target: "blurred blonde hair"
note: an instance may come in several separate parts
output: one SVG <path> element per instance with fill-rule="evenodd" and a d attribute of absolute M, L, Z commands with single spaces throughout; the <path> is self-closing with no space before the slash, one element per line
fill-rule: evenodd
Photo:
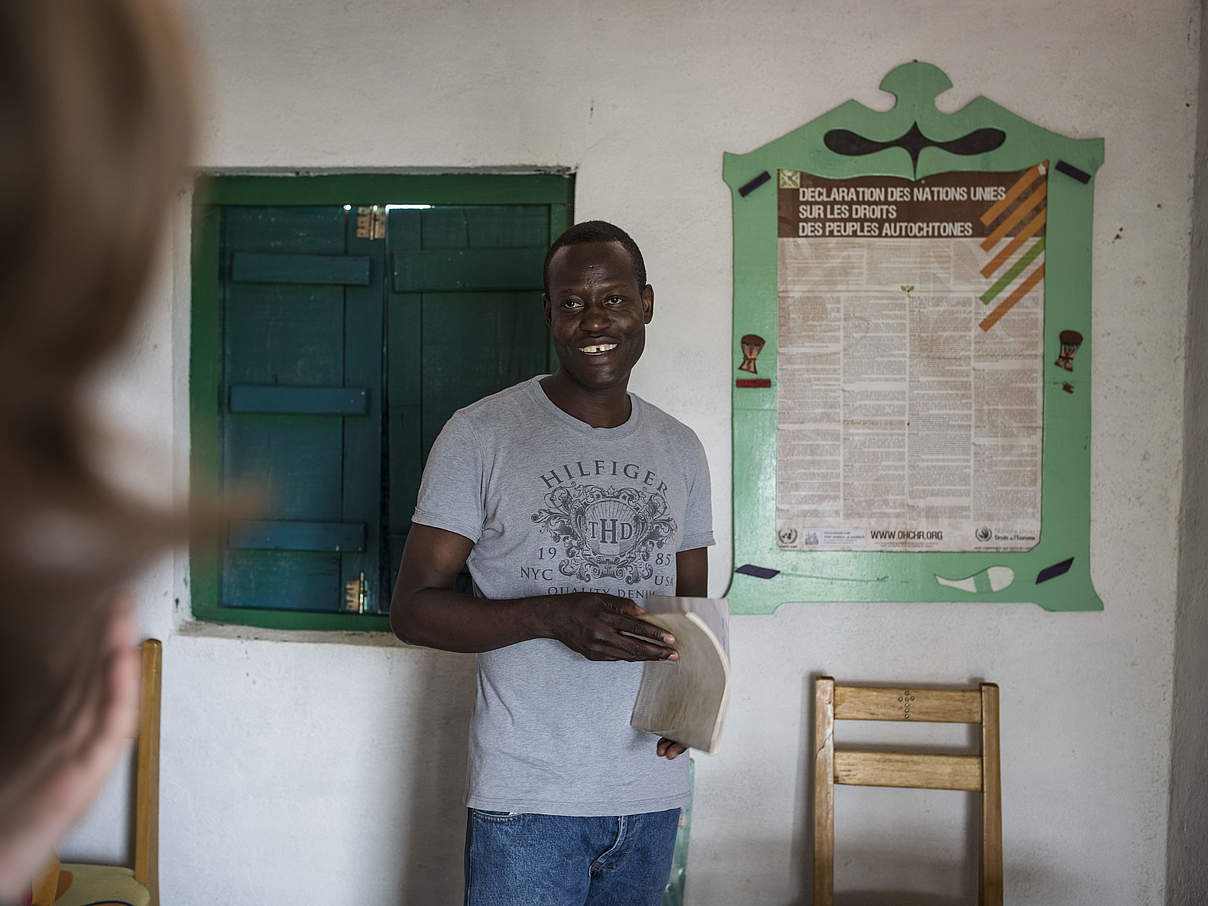
<path fill-rule="evenodd" d="M 57 721 L 96 677 L 99 622 L 105 618 L 104 595 L 164 545 L 182 540 L 188 528 L 184 516 L 117 490 L 100 474 L 92 456 L 99 426 L 92 423 L 84 392 L 98 364 L 117 347 L 136 315 L 164 229 L 170 201 L 181 182 L 194 137 L 194 100 L 186 50 L 173 12 L 158 0 L 2 0 L 0 14 L 0 728 L 11 752 Z M 0 777 L 9 759 L 0 754 Z"/>

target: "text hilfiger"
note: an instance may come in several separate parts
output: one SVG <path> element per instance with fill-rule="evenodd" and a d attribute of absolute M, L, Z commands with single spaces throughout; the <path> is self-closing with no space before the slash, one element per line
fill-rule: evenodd
<path fill-rule="evenodd" d="M 653 471 L 632 463 L 621 463 L 615 460 L 577 461 L 561 465 L 539 476 L 548 490 L 565 482 L 573 482 L 580 478 L 601 476 L 622 477 L 654 488 L 660 493 L 668 490 L 668 485 L 660 480 Z"/>

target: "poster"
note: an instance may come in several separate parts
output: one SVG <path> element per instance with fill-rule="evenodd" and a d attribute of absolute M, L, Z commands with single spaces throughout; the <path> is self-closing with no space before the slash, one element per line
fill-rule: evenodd
<path fill-rule="evenodd" d="M 937 66 L 915 60 L 893 68 L 880 82 L 894 103 L 877 110 L 851 99 L 751 151 L 724 154 L 723 176 L 731 190 L 734 250 L 732 389 L 734 552 L 729 598 L 733 613 L 768 613 L 789 602 L 1029 602 L 1054 611 L 1103 609 L 1091 577 L 1090 454 L 1093 352 L 1091 268 L 1095 174 L 1105 158 L 1103 139 L 1074 138 L 1049 130 L 981 96 L 948 113 L 935 102 L 953 83 Z"/>
<path fill-rule="evenodd" d="M 1038 543 L 1041 523 L 1043 295 L 1046 165 L 1018 171 L 944 173 L 917 181 L 875 175 L 834 181 L 793 170 L 778 171 L 778 338 L 776 527 L 778 545 L 784 550 L 969 551 L 1027 551 Z"/>

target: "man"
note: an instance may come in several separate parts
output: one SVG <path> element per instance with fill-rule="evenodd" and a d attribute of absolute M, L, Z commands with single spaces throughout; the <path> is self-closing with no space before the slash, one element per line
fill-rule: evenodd
<path fill-rule="evenodd" d="M 650 594 L 706 595 L 707 545 L 713 544 L 708 473 L 702 445 L 689 428 L 627 391 L 630 372 L 641 355 L 655 300 L 640 251 L 624 230 L 594 220 L 573 226 L 553 243 L 545 260 L 544 309 L 560 364 L 556 373 L 521 383 L 454 413 L 431 450 L 391 607 L 392 628 L 406 642 L 478 654 L 478 694 L 471 728 L 467 789 L 466 902 L 472 905 L 658 906 L 666 883 L 680 810 L 688 798 L 688 767 L 682 744 L 635 730 L 628 723 L 645 660 L 676 658 L 673 636 L 639 619 L 641 599 Z M 473 597 L 452 590 L 464 563 L 476 585 Z"/>

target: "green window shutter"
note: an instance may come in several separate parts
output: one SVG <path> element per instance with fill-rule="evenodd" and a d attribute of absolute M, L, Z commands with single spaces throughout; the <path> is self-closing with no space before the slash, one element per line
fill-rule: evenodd
<path fill-rule="evenodd" d="M 397 572 L 426 456 L 439 431 L 455 410 L 550 368 L 550 345 L 541 304 L 542 265 L 550 237 L 551 205 L 491 205 L 391 211 L 388 226 L 392 280 L 388 313 L 389 487 L 390 563 Z"/>
<path fill-rule="evenodd" d="M 428 449 L 453 410 L 556 365 L 541 308 L 541 266 L 549 240 L 569 225 L 572 179 L 551 175 L 421 175 L 343 174 L 299 177 L 222 176 L 203 181 L 195 210 L 190 385 L 193 493 L 250 489 L 263 503 L 249 519 L 232 522 L 212 546 L 199 545 L 189 560 L 192 609 L 198 619 L 280 628 L 387 630 L 386 614 Z M 357 237 L 358 206 L 391 200 L 385 240 Z M 366 597 L 363 614 L 345 612 L 346 592 L 357 602 L 363 574 Z"/>
<path fill-rule="evenodd" d="M 231 525 L 222 551 L 218 595 L 220 605 L 235 608 L 335 612 L 345 609 L 345 589 L 351 587 L 359 607 L 360 577 L 364 573 L 368 610 L 375 612 L 382 602 L 380 547 L 382 252 L 369 240 L 355 237 L 355 218 L 339 206 L 232 206 L 224 207 L 221 248 L 221 481 L 225 488 L 266 487 L 267 501 L 261 521 Z"/>
<path fill-rule="evenodd" d="M 367 285 L 369 281 L 370 259 L 366 256 L 236 253 L 232 256 L 231 277 L 233 282 L 301 284 Z"/>

